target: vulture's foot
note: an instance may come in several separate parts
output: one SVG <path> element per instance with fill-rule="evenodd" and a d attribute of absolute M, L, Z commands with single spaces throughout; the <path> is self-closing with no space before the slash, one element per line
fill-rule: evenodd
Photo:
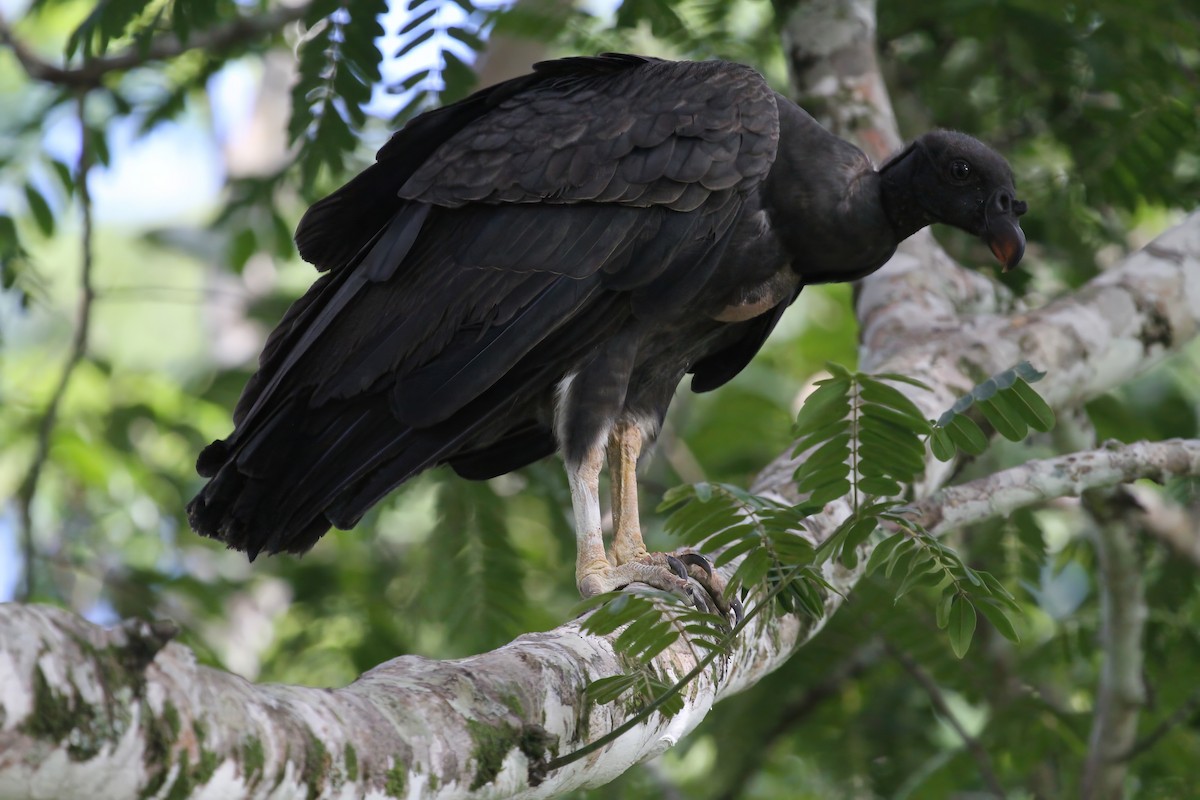
<path fill-rule="evenodd" d="M 725 580 L 712 569 L 709 559 L 696 553 L 686 552 L 675 554 L 648 552 L 615 566 L 605 563 L 582 575 L 579 581 L 580 592 L 586 598 L 605 592 L 614 591 L 636 582 L 668 592 L 695 606 L 699 610 L 722 616 L 733 625 L 739 624 L 743 616 L 742 604 L 736 598 L 727 601 L 724 596 Z"/>
<path fill-rule="evenodd" d="M 671 557 L 686 565 L 689 578 L 702 587 L 704 591 L 698 595 L 705 602 L 710 613 L 719 614 L 735 626 L 741 622 L 744 616 L 744 609 L 736 595 L 726 599 L 727 584 L 723 577 L 713 569 L 712 562 L 701 554 L 689 551 L 682 551 Z"/>

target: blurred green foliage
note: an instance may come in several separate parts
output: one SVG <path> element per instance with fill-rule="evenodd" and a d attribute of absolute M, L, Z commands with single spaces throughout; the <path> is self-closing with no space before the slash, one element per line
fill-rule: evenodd
<path fill-rule="evenodd" d="M 774 9 L 766 0 L 628 0 L 609 15 L 526 1 L 507 11 L 469 0 L 411 0 L 404 12 L 382 19 L 382 1 L 307 5 L 302 21 L 132 69 L 114 70 L 87 85 L 82 129 L 100 171 L 130 151 L 123 129 L 143 138 L 175 125 L 216 140 L 220 111 L 210 98 L 217 79 L 235 72 L 261 78 L 279 53 L 297 66 L 291 110 L 273 121 L 291 136 L 287 157 L 258 172 L 229 172 L 216 207 L 155 230 L 105 223 L 97 233 L 93 341 L 64 398 L 34 505 L 34 597 L 104 620 L 133 615 L 174 617 L 202 658 L 255 678 L 335 686 L 400 653 L 454 658 L 566 620 L 576 601 L 569 502 L 561 470 L 552 460 L 487 484 L 471 484 L 430 473 L 382 503 L 354 531 L 330 535 L 306 557 L 246 560 L 190 533 L 181 509 L 200 484 L 191 465 L 202 444 L 229 431 L 229 414 L 263 334 L 313 276 L 295 257 L 289 235 L 305 204 L 346 179 L 390 130 L 432 103 L 462 97 L 474 84 L 468 64 L 491 32 L 542 39 L 547 55 L 617 49 L 681 57 L 719 56 L 753 63 L 786 92 L 786 62 Z M 964 532 L 952 542 L 964 559 L 1000 578 L 1021 604 L 1020 643 L 1010 643 L 980 618 L 976 644 L 961 662 L 938 630 L 935 592 L 919 588 L 897 605 L 894 582 L 874 573 L 814 642 L 755 688 L 721 704 L 682 746 L 587 797 L 824 798 L 967 796 L 984 788 L 976 763 L 895 654 L 901 652 L 932 676 L 958 720 L 981 742 L 1013 798 L 1077 794 L 1099 670 L 1094 563 L 1082 516 L 1055 507 Z M 1200 9 L 1190 0 L 1063 2 L 1059 0 L 882 0 L 879 11 L 881 59 L 905 135 L 937 125 L 970 131 L 1010 154 L 1028 214 L 1029 269 L 1002 277 L 1032 304 L 1084 281 L 1190 208 L 1200 194 Z M 0 495 L 11 496 L 28 472 L 40 419 L 66 356 L 78 302 L 77 88 L 32 82 L 6 49 L 0 64 Z M 722 391 L 699 397 L 681 391 L 642 483 L 644 510 L 680 481 L 742 484 L 789 444 L 795 397 L 828 360 L 853 365 L 856 345 L 849 286 L 806 290 L 755 363 Z M 39 0 L 13 28 L 38 58 L 79 68 L 173 35 L 182 41 L 268 11 L 266 0 L 123 0 L 92 5 L 73 0 Z M 1194 567 L 1147 542 L 1142 553 L 1150 603 L 1145 667 L 1153 701 L 1143 717 L 1142 734 L 1196 696 L 1191 665 L 1200 660 L 1200 600 Z M 1195 348 L 1148 376 L 1088 405 L 1098 436 L 1125 440 L 1197 435 L 1200 375 Z M 1200 759 L 1200 723 L 1187 717 L 1132 762 L 1132 789 L 1149 798 L 1194 796 L 1184 765 Z M 0 553 L 18 550 L 18 516 L 10 503 L 0 516 Z M 952 252 L 973 266 L 983 260 L 977 241 L 938 231 Z M 972 469 L 994 469 L 1029 456 L 1029 447 L 1007 449 Z M 658 518 L 646 514 L 650 545 L 671 546 Z M 1198 505 L 1194 485 L 1173 487 L 1173 501 Z M 390 105 L 370 98 L 381 83 L 399 99 Z M 380 49 L 379 30 L 397 37 Z"/>

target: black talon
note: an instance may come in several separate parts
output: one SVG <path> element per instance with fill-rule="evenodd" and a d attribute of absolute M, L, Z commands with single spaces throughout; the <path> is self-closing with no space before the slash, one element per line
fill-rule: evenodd
<path fill-rule="evenodd" d="M 743 621 L 744 617 L 744 610 L 741 602 L 738 598 L 734 597 L 730 604 L 730 609 L 734 612 L 735 620 L 735 627 Z"/>
<path fill-rule="evenodd" d="M 695 591 L 692 586 L 689 585 L 685 587 L 688 597 L 696 608 L 702 612 L 708 610 L 705 603 L 700 598 Z"/>
<path fill-rule="evenodd" d="M 696 553 L 683 553 L 679 558 L 681 561 L 699 566 L 705 571 L 709 578 L 713 576 L 713 571 L 711 563 L 706 557 Z"/>
<path fill-rule="evenodd" d="M 667 563 L 672 572 L 682 579 L 687 580 L 689 576 L 685 566 L 680 559 L 672 555 L 667 555 L 666 558 Z"/>

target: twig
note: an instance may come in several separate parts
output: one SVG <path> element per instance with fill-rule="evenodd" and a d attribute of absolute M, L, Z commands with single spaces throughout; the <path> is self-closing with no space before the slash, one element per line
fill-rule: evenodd
<path fill-rule="evenodd" d="M 1126 445 L 1110 444 L 1097 449 L 1029 462 L 973 481 L 944 489 L 915 504 L 913 510 L 914 520 L 933 533 L 940 533 L 967 524 L 1006 516 L 1015 510 L 1036 503 L 1067 496 L 1080 496 L 1085 490 L 1109 487 L 1143 478 L 1149 478 L 1161 482 L 1172 476 L 1200 474 L 1200 440 L 1173 439 L 1159 442 L 1138 442 Z"/>
<path fill-rule="evenodd" d="M 73 373 L 86 354 L 90 330 L 91 310 L 95 296 L 92 280 L 93 256 L 91 199 L 88 182 L 92 162 L 86 127 L 86 92 L 80 91 L 77 100 L 77 111 L 80 127 L 80 147 L 76 179 L 82 219 L 79 314 L 69 353 L 58 382 L 38 424 L 35 453 L 29 469 L 16 493 L 24 559 L 24 580 L 17 597 L 24 602 L 31 599 L 35 589 L 35 548 L 32 509 L 41 476 L 48 459 L 51 439 L 61 405 Z"/>
<path fill-rule="evenodd" d="M 171 59 L 191 50 L 201 49 L 213 52 L 224 51 L 279 30 L 289 23 L 301 19 L 309 10 L 310 2 L 293 6 L 283 6 L 256 16 L 243 17 L 193 34 L 184 41 L 172 33 L 155 36 L 146 46 L 135 45 L 109 56 L 89 59 L 77 67 L 60 67 L 43 59 L 17 38 L 7 21 L 0 15 L 0 45 L 7 45 L 30 78 L 60 86 L 87 89 L 98 87 L 108 74 L 132 69 L 150 62 Z"/>
<path fill-rule="evenodd" d="M 1096 522 L 1093 537 L 1099 561 L 1098 584 L 1101 602 L 1102 627 L 1100 637 L 1103 653 L 1103 662 L 1096 694 L 1095 711 L 1082 780 L 1081 796 L 1087 800 L 1117 800 L 1124 796 L 1124 784 L 1128 768 L 1127 754 L 1135 747 L 1139 710 L 1145 705 L 1146 689 L 1143 678 L 1143 633 L 1148 612 L 1132 521 L 1137 505 L 1127 494 L 1115 492 L 1085 494 L 1084 505 Z"/>
<path fill-rule="evenodd" d="M 1174 502 L 1164 493 L 1145 486 L 1133 485 L 1125 487 L 1141 508 L 1137 518 L 1141 531 L 1152 536 L 1181 556 L 1192 562 L 1195 566 L 1200 567 L 1200 532 L 1196 528 L 1193 513 L 1188 507 Z"/>
<path fill-rule="evenodd" d="M 1121 761 L 1129 761 L 1147 751 L 1155 745 L 1170 731 L 1188 720 L 1200 711 L 1200 689 L 1196 689 L 1189 696 L 1174 712 L 1163 720 L 1151 731 L 1139 740 L 1121 757 Z"/>
<path fill-rule="evenodd" d="M 935 710 L 954 730 L 963 742 L 967 750 L 974 759 L 981 776 L 995 797 L 1005 798 L 1006 793 L 996 774 L 989 755 L 977 739 L 969 734 L 958 720 L 950 707 L 936 682 L 909 654 L 885 640 L 885 648 L 922 687 L 926 691 Z"/>
<path fill-rule="evenodd" d="M 734 800 L 741 795 L 752 774 L 761 768 L 762 761 L 768 757 L 775 742 L 782 736 L 802 722 L 828 700 L 838 696 L 850 682 L 856 680 L 877 663 L 882 649 L 880 640 L 876 638 L 869 641 L 829 671 L 821 680 L 776 713 L 776 722 L 761 734 L 753 752 L 758 758 L 742 759 L 734 768 L 734 772 L 721 776 L 726 788 L 715 800 Z"/>

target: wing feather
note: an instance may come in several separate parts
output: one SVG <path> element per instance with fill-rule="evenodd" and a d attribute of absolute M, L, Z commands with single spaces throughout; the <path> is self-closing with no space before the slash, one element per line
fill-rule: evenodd
<path fill-rule="evenodd" d="M 502 414 L 548 390 L 573 366 L 632 318 L 676 314 L 697 294 L 719 261 L 730 229 L 748 195 L 766 179 L 779 137 L 775 96 L 753 69 L 719 62 L 679 63 L 612 54 L 543 63 L 532 74 L 483 90 L 462 102 L 416 118 L 381 149 L 374 165 L 307 212 L 296 233 L 300 254 L 328 272 L 289 312 L 268 341 L 258 371 L 239 402 L 234 434 L 204 451 L 198 466 L 212 480 L 188 508 L 196 530 L 249 551 L 303 551 L 333 524 L 350 525 L 378 498 L 417 472 L 442 461 L 479 474 L 521 461 L 520 446 L 544 452 L 549 433 L 542 426 L 510 428 Z"/>

